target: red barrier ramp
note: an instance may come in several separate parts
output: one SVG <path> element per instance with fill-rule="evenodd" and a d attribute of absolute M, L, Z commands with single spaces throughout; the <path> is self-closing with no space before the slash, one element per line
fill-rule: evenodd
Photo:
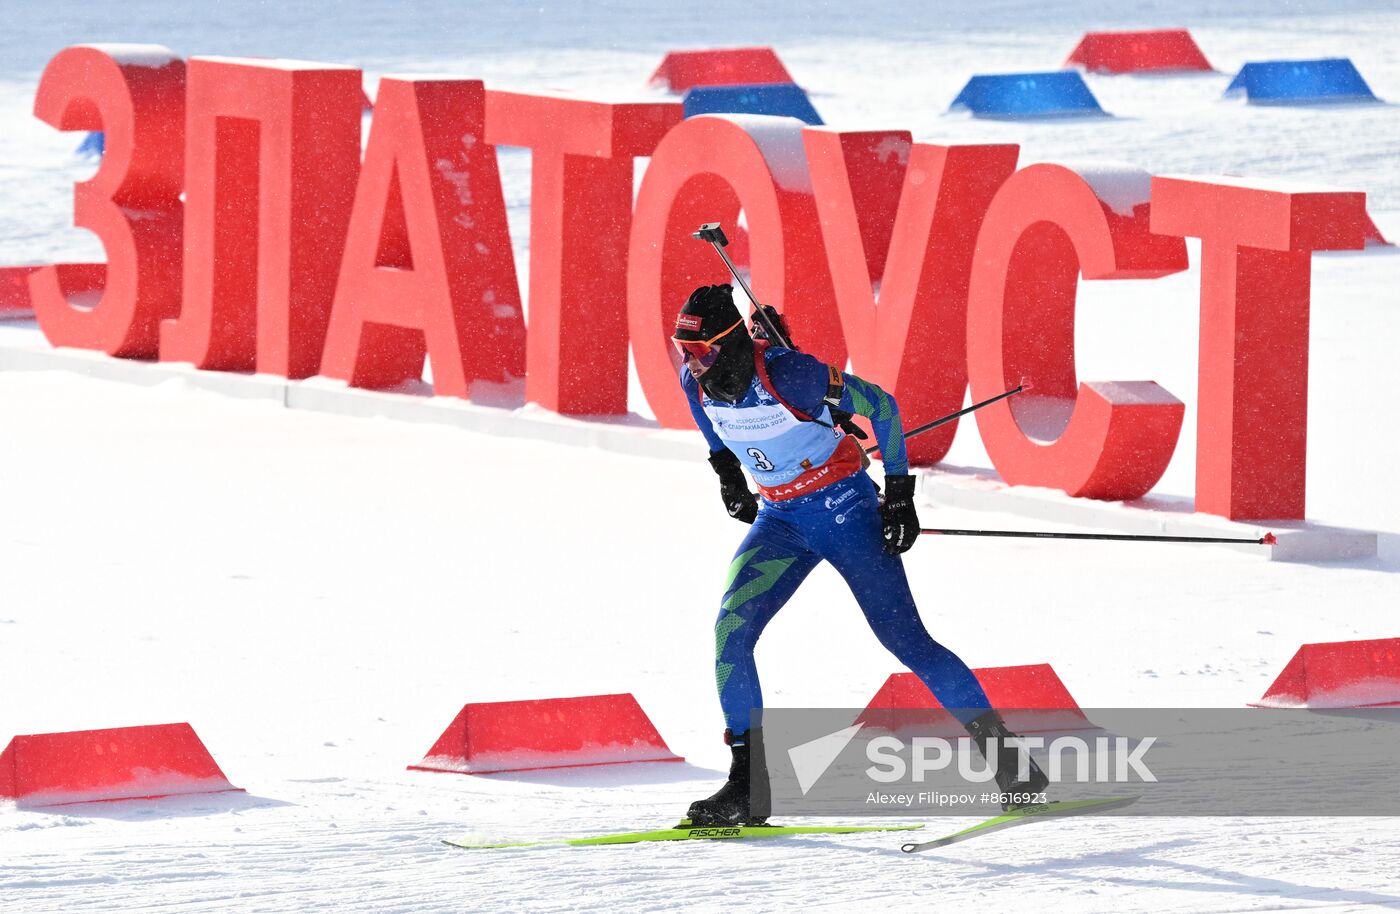
<path fill-rule="evenodd" d="M 26 806 L 54 806 L 74 803 L 236 791 L 188 723 L 155 725 L 15 736 L 0 755 L 0 798 L 10 798 Z"/>
<path fill-rule="evenodd" d="M 27 266 L 0 267 L 0 320 L 28 318 L 34 316 L 29 284 L 30 275 L 41 269 L 40 264 Z M 81 305 L 88 306 L 93 305 L 105 285 L 106 264 L 59 264 L 60 283 L 66 297 Z"/>
<path fill-rule="evenodd" d="M 1400 638 L 1303 644 L 1259 701 L 1249 704 L 1255 707 L 1316 708 L 1356 708 L 1400 705 Z"/>
<path fill-rule="evenodd" d="M 649 84 L 667 86 L 670 92 L 679 94 L 694 86 L 793 83 L 793 79 L 771 47 L 743 47 L 745 48 L 711 49 L 669 52 L 649 79 Z"/>
<path fill-rule="evenodd" d="M 1214 70 L 1187 29 L 1160 29 L 1162 30 L 1095 32 L 1086 33 L 1064 63 L 1066 67 L 1080 66 L 1089 71 L 1116 74 L 1149 71 L 1209 71 Z"/>
<path fill-rule="evenodd" d="M 1004 711 L 1004 717 L 1009 728 L 1018 735 L 1097 728 L 1089 721 L 1049 663 L 1027 665 L 973 669 L 973 673 L 983 687 L 993 708 Z M 866 710 L 857 720 L 870 726 L 895 732 L 913 728 L 935 735 L 965 735 L 964 731 L 915 674 L 906 672 L 891 675 L 868 704 Z"/>
<path fill-rule="evenodd" d="M 1364 229 L 1365 243 L 1368 246 L 1394 246 L 1394 244 L 1386 239 L 1382 234 L 1368 213 L 1365 216 L 1365 225 Z M 0 304 L 0 308 L 3 308 L 3 304 Z"/>
<path fill-rule="evenodd" d="M 672 753 L 633 695 L 627 693 L 566 698 L 466 704 L 419 764 L 409 766 L 409 770 L 479 774 L 637 762 L 684 760 Z"/>

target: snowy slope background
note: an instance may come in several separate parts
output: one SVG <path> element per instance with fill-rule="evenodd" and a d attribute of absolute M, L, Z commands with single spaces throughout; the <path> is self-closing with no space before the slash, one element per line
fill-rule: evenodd
<path fill-rule="evenodd" d="M 712 788 L 726 759 L 713 692 L 711 626 L 724 566 L 743 531 L 721 511 L 698 436 L 693 465 L 440 428 L 297 412 L 197 391 L 178 379 L 148 389 L 46 371 L 0 373 L 0 743 L 15 734 L 189 720 L 244 795 L 32 811 L 0 806 L 0 911 L 457 911 L 887 909 L 1042 903 L 1053 910 L 1258 910 L 1400 906 L 1400 827 L 1389 820 L 1102 820 L 1047 825 L 922 858 L 904 858 L 892 837 L 465 855 L 437 845 L 440 836 L 523 838 L 664 825 Z M 161 42 L 180 53 L 285 56 L 361 65 L 370 90 L 381 73 L 454 72 L 513 89 L 565 88 L 602 98 L 655 97 L 642 83 L 668 48 L 771 43 L 831 126 L 905 128 L 927 142 L 1020 142 L 1023 162 L 1121 159 L 1151 171 L 1293 177 L 1364 191 L 1382 232 L 1400 236 L 1400 107 L 1250 108 L 1217 99 L 1244 60 L 1350 55 L 1379 96 L 1400 101 L 1400 14 L 1391 3 L 1124 3 L 1112 10 L 1017 0 L 971 4 L 309 3 L 283 7 L 239 0 L 214 8 L 166 4 L 13 3 L 0 26 L 0 264 L 102 257 L 100 244 L 71 225 L 71 185 L 94 167 L 74 157 L 78 134 L 58 134 L 29 115 L 39 71 L 62 46 L 89 41 Z M 905 561 L 929 629 L 975 667 L 1051 661 L 1082 706 L 1236 706 L 1257 699 L 1301 642 L 1396 636 L 1400 592 L 1400 440 L 1387 371 L 1400 344 L 1400 255 L 1377 251 L 1314 257 L 1308 513 L 1317 520 L 1382 532 L 1379 558 L 1345 565 L 1282 565 L 1215 548 L 966 540 L 923 541 Z M 407 772 L 464 702 L 633 691 L 686 763 L 477 778 Z M 940 114 L 971 73 L 1056 68 L 1086 29 L 1189 26 L 1218 74 L 1087 79 L 1115 120 L 1043 124 L 982 122 Z M 1081 378 L 1154 378 L 1188 404 L 1183 438 L 1158 492 L 1191 494 L 1198 270 L 1161 280 L 1082 287 L 1077 356 Z M 767 697 L 774 704 L 860 707 L 895 669 L 834 574 L 820 569 L 770 627 L 758 652 Z M 500 151 L 521 284 L 527 275 L 529 152 Z M 948 526 L 1029 527 L 1024 518 L 926 508 L 924 521 Z M 964 426 L 949 462 L 987 467 L 973 425 Z M 38 330 L 0 324 L 0 346 Z"/>

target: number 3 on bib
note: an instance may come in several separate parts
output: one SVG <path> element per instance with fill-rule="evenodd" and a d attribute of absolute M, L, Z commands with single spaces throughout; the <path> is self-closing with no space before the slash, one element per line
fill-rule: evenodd
<path fill-rule="evenodd" d="M 762 471 L 771 471 L 776 467 L 771 463 L 763 452 L 757 448 L 751 447 L 747 449 L 746 453 L 754 459 L 756 469 Z"/>

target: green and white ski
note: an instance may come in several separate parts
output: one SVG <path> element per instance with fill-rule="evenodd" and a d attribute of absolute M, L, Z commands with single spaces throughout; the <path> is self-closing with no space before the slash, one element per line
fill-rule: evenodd
<path fill-rule="evenodd" d="M 771 838 L 798 835 L 845 834 L 868 832 L 912 830 L 922 828 L 922 824 L 854 826 L 783 826 L 779 825 L 703 827 L 690 825 L 685 820 L 673 828 L 649 831 L 608 834 L 574 838 L 516 842 L 486 843 L 463 840 L 443 840 L 444 845 L 465 849 L 486 849 L 546 846 L 590 846 L 627 844 L 662 841 L 747 839 Z"/>
<path fill-rule="evenodd" d="M 1126 806 L 1136 801 L 1137 796 L 1078 800 L 1033 805 L 1021 808 L 987 820 L 941 838 L 926 842 L 904 844 L 901 849 L 907 853 L 914 853 L 942 847 L 1002 830 L 1047 819 L 1067 817 L 1105 811 Z"/>

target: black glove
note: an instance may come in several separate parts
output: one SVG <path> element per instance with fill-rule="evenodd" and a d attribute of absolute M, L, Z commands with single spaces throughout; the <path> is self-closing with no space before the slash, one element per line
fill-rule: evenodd
<path fill-rule="evenodd" d="M 759 305 L 752 321 L 752 338 L 756 340 L 763 340 L 781 346 L 786 345 L 778 339 L 772 339 L 768 331 L 768 326 L 763 317 L 770 319 L 787 342 L 786 347 L 798 352 L 798 348 L 793 341 L 791 333 L 782 314 L 775 308 L 769 305 Z M 761 316 L 758 311 L 762 312 Z"/>
<path fill-rule="evenodd" d="M 732 452 L 726 449 L 712 453 L 709 458 L 710 464 L 720 479 L 722 499 L 729 516 L 751 525 L 756 519 L 758 510 L 757 496 L 749 491 L 748 483 L 738 459 Z"/>
<path fill-rule="evenodd" d="M 883 548 L 888 554 L 899 555 L 911 548 L 920 533 L 920 524 L 913 502 L 915 479 L 912 475 L 886 475 L 885 480 L 885 491 L 879 508 L 882 524 Z"/>

